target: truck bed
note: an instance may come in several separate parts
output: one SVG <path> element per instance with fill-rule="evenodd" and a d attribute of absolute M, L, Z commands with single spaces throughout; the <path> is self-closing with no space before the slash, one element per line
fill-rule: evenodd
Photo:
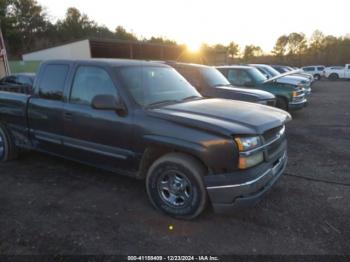
<path fill-rule="evenodd" d="M 4 85 L 0 85 L 0 91 L 2 91 L 14 93 L 31 94 L 32 92 L 32 87 L 26 86 L 16 86 Z"/>

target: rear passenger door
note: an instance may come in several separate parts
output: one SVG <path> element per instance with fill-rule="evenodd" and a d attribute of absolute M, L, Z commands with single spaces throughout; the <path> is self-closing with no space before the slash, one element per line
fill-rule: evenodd
<path fill-rule="evenodd" d="M 130 149 L 132 137 L 131 118 L 130 114 L 123 115 L 117 114 L 116 110 L 100 110 L 92 108 L 92 100 L 97 95 L 111 95 L 116 97 L 119 96 L 117 86 L 113 80 L 113 72 L 109 72 L 108 68 L 83 64 L 76 67 L 64 114 L 64 137 L 65 154 L 75 159 L 108 169 L 115 170 L 125 170 L 129 167 L 134 155 Z"/>
<path fill-rule="evenodd" d="M 40 77 L 37 81 L 33 96 L 32 97 L 29 102 L 28 108 L 28 112 L 29 124 L 28 122 L 30 136 L 36 148 L 57 154 L 61 154 L 63 129 L 63 116 L 64 106 L 63 95 L 70 66 L 69 64 L 61 63 L 57 63 L 55 64 L 44 64 L 40 70 Z"/>

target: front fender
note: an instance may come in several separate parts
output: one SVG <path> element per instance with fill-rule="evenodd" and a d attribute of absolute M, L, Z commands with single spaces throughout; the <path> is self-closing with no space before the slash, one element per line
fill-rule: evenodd
<path fill-rule="evenodd" d="M 211 174 L 220 173 L 224 170 L 231 170 L 235 169 L 238 156 L 238 152 L 235 144 L 232 139 L 228 139 L 217 137 L 213 137 L 204 139 L 200 139 L 195 142 L 188 141 L 177 138 L 169 137 L 158 135 L 145 135 L 144 140 L 147 146 L 152 146 L 163 147 L 177 151 L 187 153 L 197 158 L 207 167 Z"/>

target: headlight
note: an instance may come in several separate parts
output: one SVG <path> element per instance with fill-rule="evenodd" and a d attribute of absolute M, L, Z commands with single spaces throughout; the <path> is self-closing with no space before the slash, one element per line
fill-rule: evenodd
<path fill-rule="evenodd" d="M 254 136 L 256 137 L 239 137 L 235 138 L 235 140 L 238 146 L 239 151 L 245 151 L 253 149 L 258 146 L 260 145 L 260 137 Z"/>
<path fill-rule="evenodd" d="M 260 137 L 256 136 L 253 137 L 239 137 L 235 138 L 235 142 L 237 143 L 238 148 L 240 152 L 239 156 L 238 167 L 241 169 L 246 169 L 255 166 L 260 163 L 264 160 L 263 152 L 261 151 L 254 153 L 249 154 L 246 152 L 257 148 L 261 145 L 261 142 Z"/>

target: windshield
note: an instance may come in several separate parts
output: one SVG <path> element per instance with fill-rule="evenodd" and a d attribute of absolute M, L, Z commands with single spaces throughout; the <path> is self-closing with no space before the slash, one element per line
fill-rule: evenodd
<path fill-rule="evenodd" d="M 255 82 L 260 83 L 261 83 L 267 80 L 267 77 L 258 70 L 259 69 L 254 68 L 250 68 L 249 71 L 249 73 L 254 80 Z"/>
<path fill-rule="evenodd" d="M 268 72 L 271 77 L 274 77 L 280 75 L 280 73 L 276 70 L 273 68 L 269 66 L 264 66 L 263 68 Z"/>
<path fill-rule="evenodd" d="M 230 82 L 226 79 L 224 75 L 216 69 L 215 68 L 207 67 L 208 68 L 203 68 L 200 70 L 205 81 L 210 87 L 221 86 L 219 85 L 225 86 L 230 85 Z"/>
<path fill-rule="evenodd" d="M 189 84 L 175 69 L 166 67 L 148 66 L 139 66 L 135 67 L 126 67 L 117 69 L 123 85 L 139 105 L 146 106 L 169 102 L 177 102 L 189 98 L 200 98 L 201 96 L 194 87 Z"/>

